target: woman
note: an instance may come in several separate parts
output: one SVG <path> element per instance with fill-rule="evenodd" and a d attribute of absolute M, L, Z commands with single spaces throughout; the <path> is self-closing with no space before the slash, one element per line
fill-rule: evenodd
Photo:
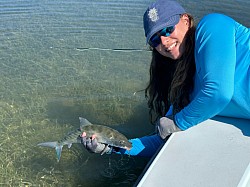
<path fill-rule="evenodd" d="M 193 18 L 175 1 L 163 0 L 159 0 L 150 5 L 143 16 L 145 34 L 147 43 L 152 47 L 152 59 L 150 69 L 150 80 L 146 89 L 152 122 L 157 121 L 158 133 L 155 135 L 138 138 L 131 140 L 133 146 L 130 151 L 122 150 L 107 149 L 107 153 L 112 151 L 131 155 L 152 156 L 163 143 L 166 138 L 172 133 L 181 130 L 185 130 L 204 121 L 217 115 L 240 118 L 250 119 L 250 30 L 229 17 L 221 14 L 210 14 L 202 18 L 195 29 Z M 105 146 L 99 143 L 94 139 L 83 137 L 83 145 L 92 152 L 101 153 Z"/>

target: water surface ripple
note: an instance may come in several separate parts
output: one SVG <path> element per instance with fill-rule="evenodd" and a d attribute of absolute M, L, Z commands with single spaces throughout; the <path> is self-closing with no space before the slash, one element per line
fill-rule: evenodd
<path fill-rule="evenodd" d="M 118 130 L 130 138 L 138 137 L 149 134 L 154 130 L 148 121 L 148 111 L 143 92 L 135 92 L 145 88 L 148 78 L 148 71 L 151 55 L 145 43 L 142 18 L 145 9 L 152 0 L 4 0 L 0 0 L 0 125 L 0 186 L 122 186 L 132 186 L 149 160 L 145 158 L 131 158 L 119 155 L 102 155 L 90 154 L 79 145 L 73 145 L 71 149 L 64 147 L 60 163 L 56 162 L 55 150 L 48 148 L 40 148 L 35 145 L 40 142 L 60 140 L 67 133 L 79 127 L 79 116 L 86 118 L 91 122 L 110 126 Z M 227 0 L 217 1 L 180 0 L 188 12 L 192 12 L 197 21 L 204 15 L 211 12 L 224 12 L 250 28 L 250 1 L 244 0 L 231 1 Z"/>

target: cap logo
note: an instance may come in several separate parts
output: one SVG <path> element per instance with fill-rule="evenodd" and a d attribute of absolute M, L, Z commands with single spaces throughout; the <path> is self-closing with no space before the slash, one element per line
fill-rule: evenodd
<path fill-rule="evenodd" d="M 157 9 L 155 8 L 153 8 L 149 10 L 148 15 L 149 19 L 153 22 L 155 22 L 159 19 Z"/>

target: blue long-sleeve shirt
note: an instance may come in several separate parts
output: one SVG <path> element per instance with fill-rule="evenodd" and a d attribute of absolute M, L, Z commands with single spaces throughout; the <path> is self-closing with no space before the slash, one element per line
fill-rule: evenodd
<path fill-rule="evenodd" d="M 191 103 L 175 115 L 175 120 L 178 126 L 183 130 L 187 129 L 199 123 L 217 115 L 250 119 L 250 30 L 229 17 L 221 14 L 209 14 L 202 19 L 197 26 L 195 38 L 195 55 L 196 71 L 194 79 L 194 90 L 191 96 Z"/>
<path fill-rule="evenodd" d="M 191 103 L 175 115 L 175 121 L 180 129 L 185 130 L 199 123 L 217 115 L 250 119 L 250 30 L 229 17 L 221 14 L 209 14 L 202 19 L 197 26 L 195 38 L 195 55 L 196 71 L 194 79 L 194 89 L 191 95 Z M 152 156 L 160 146 L 165 142 L 157 135 L 156 135 L 133 139 L 131 141 L 133 146 L 130 152 L 126 151 L 120 151 L 125 154 L 145 156 Z"/>
<path fill-rule="evenodd" d="M 142 138 L 137 138 L 129 140 L 132 144 L 132 147 L 130 151 L 123 149 L 121 149 L 117 152 L 115 153 L 127 154 L 133 156 L 151 157 L 156 153 L 160 146 L 161 148 L 162 144 L 163 146 L 164 140 L 160 139 L 162 138 L 156 134 L 155 135 L 140 137 Z"/>

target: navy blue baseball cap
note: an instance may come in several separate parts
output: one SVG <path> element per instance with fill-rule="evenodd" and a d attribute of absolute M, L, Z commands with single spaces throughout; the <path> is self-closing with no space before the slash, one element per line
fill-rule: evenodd
<path fill-rule="evenodd" d="M 178 23 L 180 19 L 180 15 L 186 13 L 186 12 L 182 6 L 177 2 L 172 0 L 157 0 L 157 1 L 149 5 L 149 6 L 145 12 L 143 18 L 144 28 L 146 39 L 146 43 L 148 43 L 149 39 L 157 32 L 161 30 L 166 27 L 169 27 L 174 26 Z"/>

